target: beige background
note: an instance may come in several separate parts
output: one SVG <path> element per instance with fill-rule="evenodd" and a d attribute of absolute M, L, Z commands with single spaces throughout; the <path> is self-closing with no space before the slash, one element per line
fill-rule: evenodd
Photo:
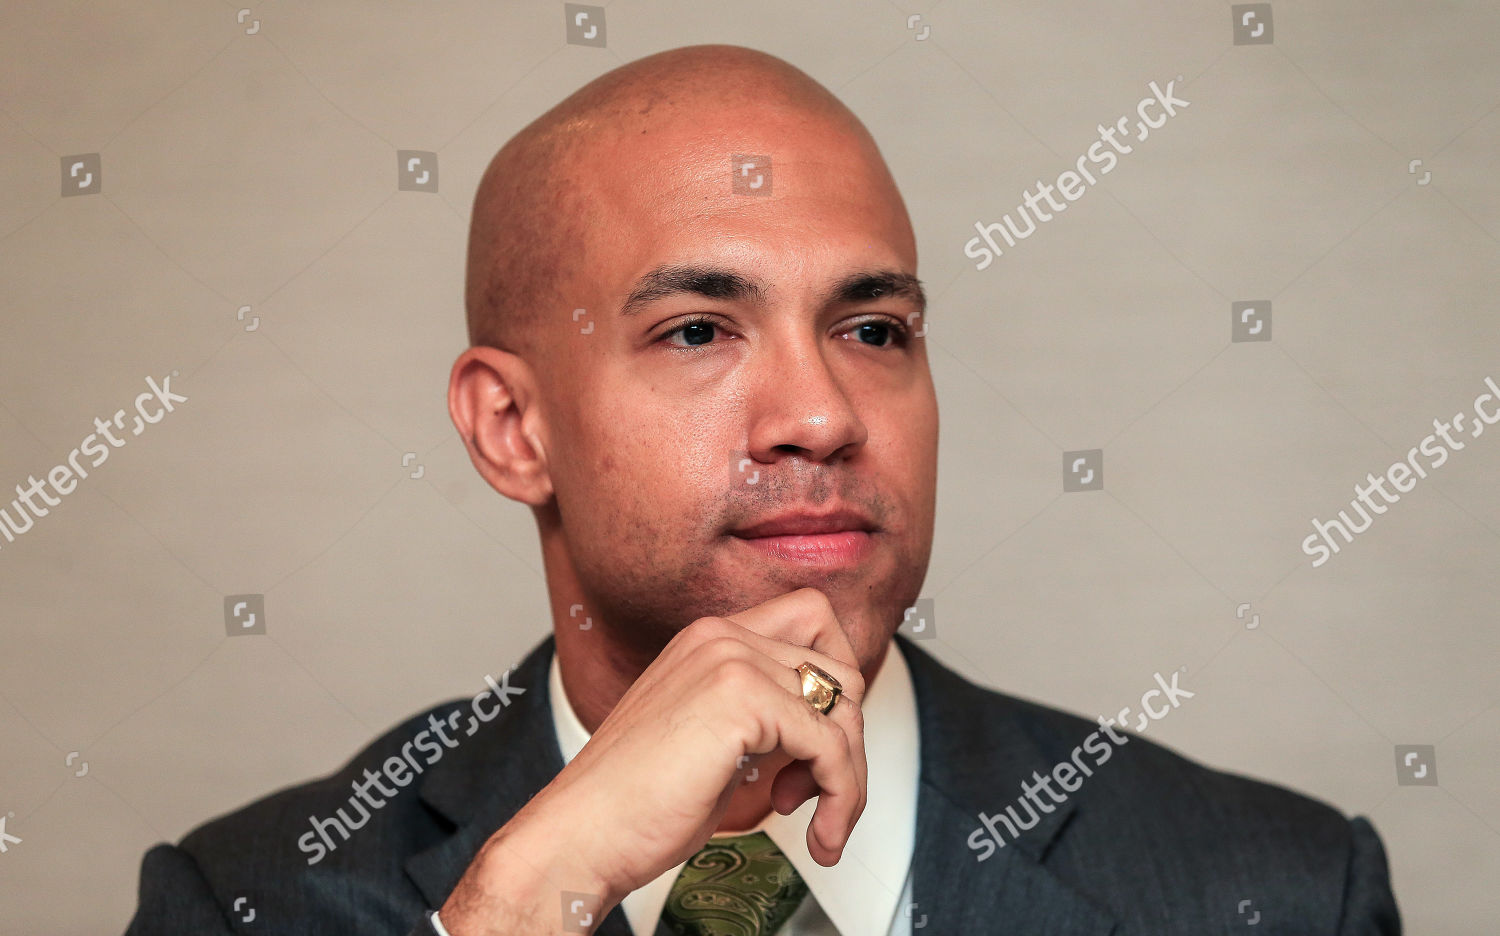
<path fill-rule="evenodd" d="M 978 681 L 1089 715 L 1117 711 L 1177 666 L 1195 696 L 1148 733 L 1207 763 L 1290 785 L 1372 819 L 1384 838 L 1409 933 L 1480 933 L 1500 923 L 1500 637 L 1495 626 L 1500 552 L 1500 432 L 1473 441 L 1321 569 L 1299 551 L 1313 516 L 1333 517 L 1368 471 L 1379 473 L 1500 376 L 1500 187 L 1494 176 L 1500 133 L 1500 8 L 1494 4 L 1274 3 L 1273 45 L 1233 45 L 1229 4 L 947 0 L 924 6 L 879 2 L 609 2 L 606 49 L 565 44 L 562 3 L 447 0 L 441 3 L 259 2 L 196 3 L 9 3 L 0 39 L 0 490 L 44 473 L 107 417 L 165 374 L 189 401 L 118 451 L 0 558 L 0 813 L 21 842 L 0 856 L 0 931 L 22 933 L 118 933 L 130 915 L 142 852 L 275 788 L 330 771 L 399 719 L 446 698 L 469 695 L 524 654 L 550 627 L 531 515 L 483 485 L 445 414 L 446 372 L 463 345 L 461 278 L 469 202 L 487 159 L 516 129 L 597 74 L 648 53 L 696 42 L 738 42 L 784 56 L 832 89 L 867 121 L 913 213 L 932 308 L 928 342 L 942 413 L 939 517 L 925 596 L 936 600 L 936 655 Z M 982 272 L 962 253 L 976 221 L 998 221 L 1038 179 L 1054 179 L 1148 89 L 1175 78 L 1189 104 L 1071 207 Z M 1273 300 L 1273 342 L 1230 343 L 1230 302 Z M 1063 494 L 1062 451 L 1104 449 L 1105 490 Z M 1395 744 L 1436 744 L 1439 786 L 1397 786 Z M 397 191 L 396 149 L 439 153 L 439 193 Z M 223 598 L 264 593 L 267 634 L 227 638 Z M 101 153 L 101 193 L 60 198 L 60 158 Z M 1260 626 L 1235 618 L 1248 601 Z"/>

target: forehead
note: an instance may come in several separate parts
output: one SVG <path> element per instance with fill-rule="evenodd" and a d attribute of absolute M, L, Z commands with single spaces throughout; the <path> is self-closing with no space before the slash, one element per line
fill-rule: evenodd
<path fill-rule="evenodd" d="M 629 288 L 638 277 L 663 265 L 704 263 L 759 272 L 775 287 L 777 277 L 791 275 L 818 281 L 844 275 L 849 267 L 916 270 L 916 250 L 904 204 L 877 150 L 861 135 L 829 122 L 774 118 L 733 131 L 712 123 L 619 134 L 590 161 L 586 176 L 571 174 L 586 186 L 589 224 L 585 227 L 590 268 L 597 284 L 613 294 Z M 752 189 L 747 182 L 758 175 L 762 185 Z"/>

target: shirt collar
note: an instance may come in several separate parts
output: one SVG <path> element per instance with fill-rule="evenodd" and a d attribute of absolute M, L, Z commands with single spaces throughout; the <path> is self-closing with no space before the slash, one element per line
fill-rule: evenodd
<path fill-rule="evenodd" d="M 913 853 L 920 760 L 916 702 L 909 670 L 900 650 L 892 641 L 863 701 L 868 779 L 866 806 L 837 865 L 828 868 L 815 863 L 806 848 L 806 830 L 817 804 L 814 798 L 786 817 L 772 810 L 752 831 L 764 831 L 797 869 L 825 914 L 841 934 L 887 933 L 897 911 Z M 681 863 L 625 897 L 620 904 L 635 934 L 653 934 L 669 893 L 681 869 Z M 566 697 L 555 652 L 550 665 L 549 688 L 553 723 L 565 765 L 591 738 Z"/>

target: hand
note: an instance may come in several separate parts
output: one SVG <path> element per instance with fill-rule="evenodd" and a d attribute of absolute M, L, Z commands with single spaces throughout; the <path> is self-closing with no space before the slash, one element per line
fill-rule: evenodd
<path fill-rule="evenodd" d="M 625 895 L 695 854 L 716 830 L 747 767 L 766 754 L 792 760 L 772 781 L 772 805 L 787 815 L 812 796 L 819 800 L 806 835 L 809 852 L 822 866 L 836 863 L 866 803 L 867 775 L 861 709 L 865 686 L 856 658 L 825 594 L 805 587 L 728 617 L 704 617 L 679 632 L 625 693 L 579 754 L 484 846 L 439 913 L 452 936 L 473 936 L 493 932 L 554 932 L 562 889 L 601 895 L 600 919 Z M 804 661 L 819 666 L 839 680 L 844 692 L 826 716 L 813 710 L 801 696 L 801 679 L 795 668 Z"/>

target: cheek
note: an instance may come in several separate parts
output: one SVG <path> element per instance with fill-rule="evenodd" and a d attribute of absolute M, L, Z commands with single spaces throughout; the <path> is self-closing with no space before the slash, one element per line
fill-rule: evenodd
<path fill-rule="evenodd" d="M 890 454 L 892 470 L 899 475 L 906 495 L 914 505 L 928 502 L 934 499 L 938 454 L 938 422 L 935 398 L 915 399 L 910 406 L 901 411 L 901 419 L 886 422 L 884 427 L 893 441 L 893 450 Z"/>
<path fill-rule="evenodd" d="M 875 450 L 881 463 L 882 480 L 888 483 L 892 492 L 911 502 L 921 501 L 928 493 L 936 477 L 938 450 L 938 435 L 936 422 L 925 410 L 904 411 L 894 418 L 884 418 L 878 427 L 870 426 L 871 448 Z M 876 447 L 875 438 L 883 440 Z"/>
<path fill-rule="evenodd" d="M 670 531 L 702 513 L 707 477 L 694 459 L 699 455 L 658 426 L 639 426 L 608 419 L 581 426 L 563 468 L 573 514 L 568 525 L 576 532 L 623 540 L 670 536 Z"/>

